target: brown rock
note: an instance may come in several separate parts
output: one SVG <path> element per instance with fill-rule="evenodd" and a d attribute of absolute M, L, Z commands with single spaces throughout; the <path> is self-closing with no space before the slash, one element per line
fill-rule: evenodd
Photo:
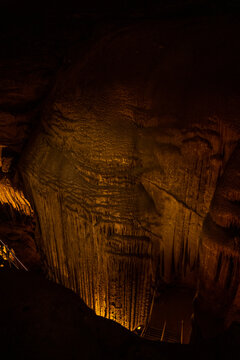
<path fill-rule="evenodd" d="M 157 279 L 169 283 L 176 281 L 196 288 L 200 263 L 203 284 L 207 287 L 214 270 L 222 242 L 214 234 L 214 251 L 199 250 L 201 230 L 214 206 L 221 188 L 219 178 L 227 172 L 227 164 L 237 145 L 240 135 L 237 105 L 228 108 L 237 95 L 234 86 L 238 72 L 238 41 L 236 37 L 238 25 L 226 19 L 213 21 L 202 19 L 194 23 L 190 21 L 158 23 L 152 22 L 125 28 L 106 36 L 59 75 L 54 91 L 45 109 L 42 127 L 24 154 L 21 165 L 23 179 L 38 215 L 41 234 L 37 244 L 45 255 L 46 267 L 51 278 L 76 291 L 97 314 L 114 320 L 130 329 L 146 322 Z M 232 254 L 232 238 L 223 250 L 225 254 Z M 228 55 L 232 51 L 236 51 L 236 58 L 230 59 Z M 207 248 L 211 242 L 209 238 L 205 242 Z"/>

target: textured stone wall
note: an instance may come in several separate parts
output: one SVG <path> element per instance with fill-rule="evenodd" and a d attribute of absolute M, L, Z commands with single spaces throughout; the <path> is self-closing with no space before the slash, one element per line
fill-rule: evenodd
<path fill-rule="evenodd" d="M 237 145 L 240 135 L 238 120 L 239 111 L 234 87 L 237 68 L 237 57 L 229 59 L 227 50 L 237 50 L 236 25 L 226 20 L 211 22 L 203 19 L 194 24 L 190 21 L 180 22 L 147 23 L 127 28 L 105 37 L 59 74 L 55 87 L 45 109 L 41 127 L 24 154 L 21 164 L 22 173 L 26 187 L 37 213 L 39 226 L 39 236 L 38 245 L 42 251 L 49 276 L 80 294 L 84 301 L 98 314 L 114 320 L 131 329 L 146 322 L 155 287 L 160 280 L 169 283 L 176 281 L 195 287 L 200 269 L 204 285 L 211 281 L 213 273 L 208 269 L 207 260 L 213 268 L 219 256 L 221 241 L 216 238 L 217 255 L 209 247 L 209 243 L 200 237 L 203 226 L 212 212 L 221 191 L 221 176 L 226 174 L 229 159 L 233 153 L 237 155 Z M 226 253 L 231 251 L 231 245 L 227 246 Z M 231 82 L 231 92 L 228 86 Z"/>
<path fill-rule="evenodd" d="M 200 276 L 199 293 L 197 306 L 201 312 L 206 311 L 211 317 L 220 318 L 222 323 L 215 332 L 222 331 L 222 327 L 230 325 L 234 321 L 240 321 L 239 283 L 240 267 L 239 247 L 240 233 L 239 191 L 240 189 L 240 178 L 239 173 L 240 163 L 240 148 L 238 144 L 229 160 L 223 175 L 219 182 L 213 198 L 209 212 L 204 221 L 201 237 L 201 257 Z M 206 322 L 202 326 L 203 334 L 207 337 L 212 330 L 210 324 Z M 197 319 L 200 323 L 202 319 Z"/>

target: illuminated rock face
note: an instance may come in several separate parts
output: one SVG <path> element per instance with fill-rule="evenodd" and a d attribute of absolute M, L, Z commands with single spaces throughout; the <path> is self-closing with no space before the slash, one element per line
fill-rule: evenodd
<path fill-rule="evenodd" d="M 240 268 L 239 243 L 240 239 L 240 213 L 239 209 L 240 191 L 240 146 L 238 144 L 229 160 L 224 173 L 219 182 L 213 198 L 209 213 L 205 220 L 201 237 L 201 255 L 200 278 L 199 295 L 197 304 L 197 308 L 202 311 L 206 311 L 212 316 L 221 317 L 222 321 L 222 326 L 229 326 L 234 321 L 240 321 L 240 288 L 239 284 Z M 205 322 L 201 326 L 203 334 L 207 337 L 213 332 L 209 323 Z M 201 325 L 201 318 L 198 319 Z"/>
<path fill-rule="evenodd" d="M 223 32 L 222 42 L 217 43 L 219 27 L 200 23 L 195 25 L 144 25 L 126 29 L 102 40 L 60 76 L 44 114 L 42 127 L 33 142 L 26 151 L 22 164 L 22 174 L 38 215 L 40 236 L 38 245 L 42 251 L 50 277 L 75 290 L 97 314 L 110 318 L 131 329 L 146 322 L 155 287 L 160 279 L 166 282 L 177 281 L 195 287 L 200 265 L 204 281 L 208 281 L 213 274 L 205 273 L 205 253 L 203 241 L 202 260 L 199 248 L 201 231 L 209 213 L 213 197 L 217 199 L 217 184 L 240 137 L 236 115 L 236 102 L 226 93 L 225 78 L 218 78 L 223 68 L 228 68 L 227 80 L 232 75 L 228 57 L 217 62 L 219 51 L 227 46 L 236 46 L 233 36 L 231 45 L 227 45 L 230 37 Z M 227 110 L 232 99 L 231 115 Z M 222 29 L 226 29 L 226 24 L 217 24 Z"/>

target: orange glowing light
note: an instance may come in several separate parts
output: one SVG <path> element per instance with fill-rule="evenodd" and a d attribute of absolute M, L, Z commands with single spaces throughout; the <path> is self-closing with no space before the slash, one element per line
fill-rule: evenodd
<path fill-rule="evenodd" d="M 33 215 L 33 211 L 30 204 L 26 198 L 25 197 L 22 191 L 17 189 L 13 188 L 9 180 L 4 178 L 0 182 L 0 203 L 3 204 L 8 204 L 18 211 L 27 215 L 27 216 L 31 216 Z"/>

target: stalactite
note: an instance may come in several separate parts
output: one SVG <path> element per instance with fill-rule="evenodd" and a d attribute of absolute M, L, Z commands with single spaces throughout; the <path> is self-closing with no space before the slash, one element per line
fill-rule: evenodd
<path fill-rule="evenodd" d="M 36 181 L 32 178 L 33 197 L 39 208 L 39 221 L 41 225 L 43 242 L 39 245 L 45 253 L 50 277 L 79 293 L 88 306 L 94 309 L 98 315 L 106 316 L 120 323 L 128 328 L 133 329 L 138 325 L 145 322 L 151 298 L 150 292 L 146 294 L 146 289 L 151 286 L 152 258 L 151 240 L 143 233 L 137 236 L 131 234 L 132 228 L 128 225 L 102 223 L 96 226 L 95 221 L 91 216 L 86 222 L 82 207 L 76 207 L 74 212 L 66 206 L 62 193 L 51 190 L 45 191 L 40 188 Z M 129 235 L 120 235 L 122 232 Z M 53 208 L 51 204 L 57 204 Z"/>

